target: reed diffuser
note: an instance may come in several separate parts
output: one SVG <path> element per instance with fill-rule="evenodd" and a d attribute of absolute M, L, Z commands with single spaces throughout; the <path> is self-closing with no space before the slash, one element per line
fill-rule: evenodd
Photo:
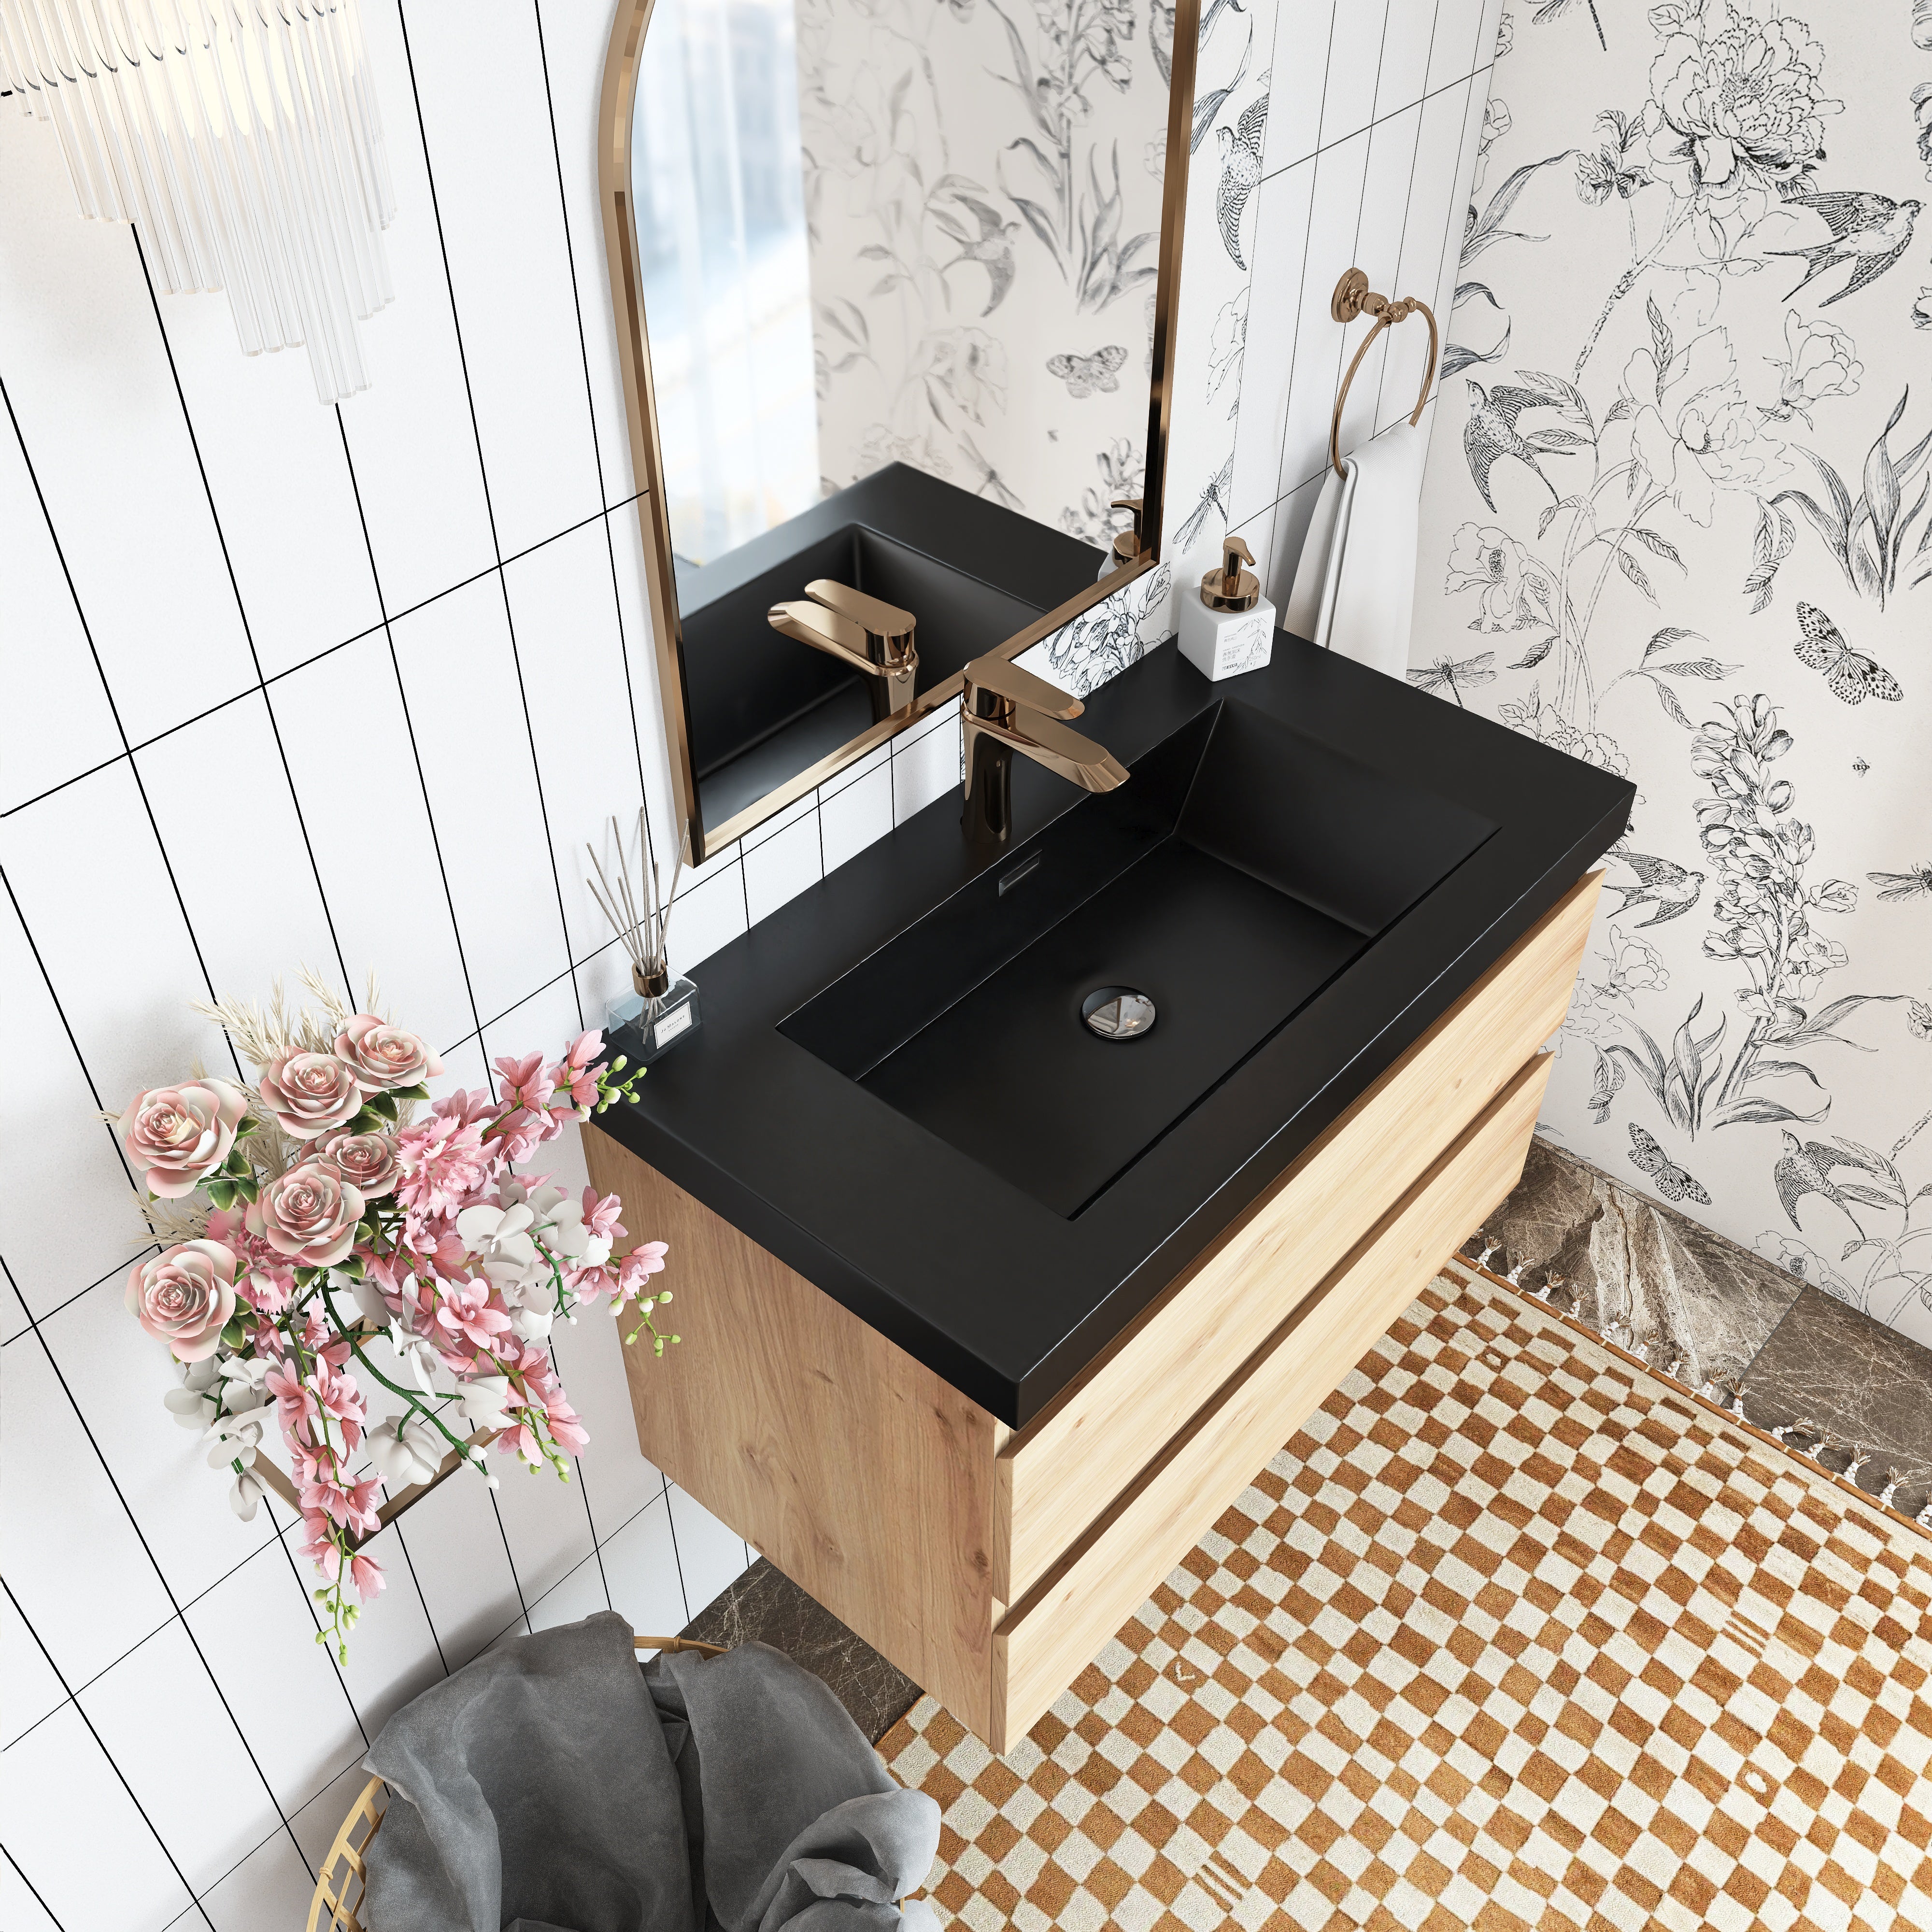
<path fill-rule="evenodd" d="M 632 991 L 612 1001 L 606 1009 L 606 1033 L 634 1063 L 650 1065 L 700 1024 L 698 988 L 688 977 L 673 977 L 668 965 L 668 929 L 684 862 L 681 852 L 674 866 L 669 894 L 664 893 L 660 870 L 651 853 L 644 814 L 640 808 L 637 824 L 636 883 L 616 819 L 610 821 L 616 854 L 615 886 L 593 849 L 586 845 L 596 878 L 585 880 L 616 932 L 630 962 Z"/>

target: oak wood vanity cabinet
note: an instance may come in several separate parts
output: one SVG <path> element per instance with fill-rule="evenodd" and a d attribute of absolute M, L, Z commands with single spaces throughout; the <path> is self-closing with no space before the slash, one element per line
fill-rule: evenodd
<path fill-rule="evenodd" d="M 642 1453 L 998 1750 L 1016 1743 L 1358 1360 L 1519 1176 L 1551 1064 L 1541 1048 L 1559 1027 L 1577 972 L 1601 875 L 1582 878 L 1294 1160 L 1278 1180 L 1023 1428 L 1012 1429 L 597 1127 L 584 1136 L 592 1180 L 623 1197 L 628 1225 L 670 1244 L 681 1344 L 658 1360 L 626 1352 Z"/>

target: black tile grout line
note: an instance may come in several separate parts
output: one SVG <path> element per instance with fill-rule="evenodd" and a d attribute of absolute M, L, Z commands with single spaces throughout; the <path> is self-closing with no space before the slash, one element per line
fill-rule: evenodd
<path fill-rule="evenodd" d="M 0 1856 L 4 1856 L 23 1885 L 58 1932 L 63 1932 L 61 1923 L 44 1900 L 4 1844 L 0 1844 Z M 178 1923 L 178 1918 L 173 1923 Z"/>
<path fill-rule="evenodd" d="M 104 1742 L 86 1711 L 71 1690 L 68 1690 L 68 1703 L 60 1707 L 64 1709 L 70 1706 L 76 1712 L 114 1776 L 128 1796 L 188 1897 L 191 1910 L 200 1910 L 200 1900 L 156 1827 Z M 30 1622 L 22 1610 L 10 1586 L 0 1578 L 0 1592 L 3 1592 L 57 1680 L 64 1690 L 68 1689 L 65 1678 Z M 210 1927 L 210 1932 L 215 1932 L 212 1922 L 205 1910 L 201 1910 L 201 1916 L 204 1922 Z M 177 1922 L 182 1914 L 170 1923 Z"/>
<path fill-rule="evenodd" d="M 234 568 L 232 556 L 196 433 L 136 226 L 130 234 L 175 392 L 243 633 L 279 760 L 296 815 L 297 825 L 346 991 L 352 1004 L 354 990 L 302 806 L 272 700 L 269 697 L 246 606 Z M 135 764 L 134 750 L 130 747 L 130 766 Z"/>
<path fill-rule="evenodd" d="M 1378 126 L 1462 85 L 1493 65 L 1492 62 L 1480 62 L 1471 70 L 1458 73 L 1423 94 L 1392 106 L 1387 113 L 1373 116 L 1370 121 L 1342 133 L 1271 170 L 1256 183 L 1257 189 L 1268 181 L 1368 133 Z M 1324 68 L 1324 98 L 1325 105 L 1326 81 Z M 1331 54 L 1333 28 L 1331 16 Z"/>
<path fill-rule="evenodd" d="M 98 1460 L 116 1499 L 120 1504 L 136 1539 L 154 1573 L 156 1579 L 174 1615 L 169 1621 L 178 1621 L 188 1641 L 208 1679 L 209 1684 L 235 1730 L 236 1736 L 256 1774 L 283 1828 L 287 1830 L 290 1822 L 287 1816 L 283 1810 L 279 1799 L 262 1768 L 252 1746 L 228 1701 L 226 1695 L 212 1668 L 200 1642 L 182 1612 L 182 1606 L 177 1599 L 172 1586 L 169 1582 L 154 1555 L 146 1533 L 127 1500 L 112 1468 L 101 1449 L 85 1415 L 50 1344 L 35 1324 L 34 1332 L 56 1381 L 72 1408 L 76 1420 Z M 77 1694 L 68 1684 L 65 1676 L 53 1664 L 53 1661 L 26 1614 L 8 1588 L 8 1594 L 22 1623 L 42 1649 L 63 1689 L 67 1691 L 69 1700 L 79 1708 Z M 100 1742 L 85 1712 L 82 1708 L 81 1714 L 91 1733 L 96 1735 L 97 1743 Z M 5 1270 L 4 1262 L 0 1262 L 0 1272 L 4 1272 L 10 1284 L 14 1286 L 17 1294 L 17 1284 L 13 1284 L 10 1271 Z M 141 1640 L 144 1642 L 166 1626 L 165 1622 Z M 90 1685 L 104 1673 L 98 1673 L 88 1681 Z M 122 1776 L 117 1764 L 115 1767 L 117 1778 Z M 172 1854 L 168 1852 L 170 1864 L 174 1863 Z M 190 1886 L 188 1888 L 192 1897 L 194 1889 Z M 160 1835 L 157 1831 L 156 1836 L 158 1842 Z M 109 1754 L 110 1764 L 114 1762 Z M 104 1744 L 101 1746 L 104 1753 L 106 1749 Z M 129 1786 L 130 1796 L 134 1795 Z M 166 1846 L 164 1844 L 164 1852 L 166 1852 Z M 291 1843 L 294 1842 L 291 1830 Z M 298 1856 L 301 1849 L 297 1846 Z M 122 1778 L 124 1786 L 127 1781 Z M 139 1648 L 138 1644 L 132 1648 Z"/>
<path fill-rule="evenodd" d="M 571 942 L 555 842 L 542 778 L 542 762 L 530 711 L 490 485 L 454 284 L 420 99 L 407 22 L 408 0 L 397 0 L 397 16 L 410 83 L 418 139 L 421 142 L 432 214 L 471 427 L 503 610 L 537 796 L 539 816 L 555 892 L 557 914 L 568 958 Z M 582 995 L 572 969 L 572 987 L 580 1025 L 584 1022 Z"/>
<path fill-rule="evenodd" d="M 73 602 L 76 620 L 80 625 L 124 750 L 129 752 L 128 769 L 140 799 L 161 861 L 210 1000 L 218 998 L 201 951 L 199 939 L 194 930 L 137 766 L 134 762 L 119 709 L 94 644 L 91 626 L 67 563 L 64 550 L 43 492 L 22 430 L 14 410 L 4 378 L 0 376 L 0 404 L 4 402 L 52 543 Z M 51 977 L 42 962 L 25 915 L 9 884 L 8 894 L 38 965 L 78 1058 L 80 1052 L 71 1028 L 68 1024 Z M 224 1032 L 224 1042 L 227 1044 L 238 1079 L 242 1078 L 241 1064 Z M 84 1059 L 82 1064 L 98 1108 L 100 1105 L 98 1088 L 86 1068 Z"/>
<path fill-rule="evenodd" d="M 676 1570 L 680 1595 L 684 1603 L 686 1622 L 680 1629 L 688 1626 L 692 1617 L 688 1589 L 683 1573 L 681 1552 L 676 1529 L 674 1514 L 670 1507 L 669 1498 L 670 1485 L 667 1478 L 664 1498 L 666 1510 L 666 1518 L 672 1544 L 674 1563 Z"/>
<path fill-rule="evenodd" d="M 46 1322 L 91 1292 L 128 1274 L 150 1248 L 158 1250 L 160 1244 L 158 1238 L 142 1244 L 139 1248 L 131 1247 L 127 1259 L 100 1276 L 74 1290 L 37 1316 L 28 1312 L 26 1298 L 8 1268 L 8 1278 L 26 1315 L 27 1324 L 6 1339 L 5 1346 L 30 1335 L 34 1322 Z M 0 1268 L 7 1265 L 0 1261 Z"/>
<path fill-rule="evenodd" d="M 1402 224 L 1394 254 L 1394 268 L 1398 278 L 1417 189 L 1417 164 L 1424 116 L 1422 103 L 1414 104 L 1417 116 L 1414 139 L 1412 146 Z M 1385 331 L 1382 361 L 1376 384 L 1374 408 L 1370 418 L 1371 437 L 1378 433 L 1375 427 L 1382 418 L 1389 358 L 1388 335 Z M 1436 0 L 1432 20 L 1430 50 L 1432 57 L 1436 38 L 1440 29 L 1440 0 Z M 1387 42 L 1388 16 L 1384 19 L 1384 48 Z M 1481 23 L 1480 14 L 1477 25 L 1480 32 Z M 1454 220 L 1453 205 L 1449 213 Z M 1430 371 L 1432 387 L 1433 370 Z"/>
<path fill-rule="evenodd" d="M 246 700 L 256 692 L 292 677 L 352 646 L 382 635 L 387 625 L 418 614 L 492 574 L 498 567 L 493 566 L 390 614 L 382 620 L 275 671 L 261 676 L 257 683 L 235 693 L 148 738 L 132 742 L 128 750 L 100 761 L 14 805 L 0 810 L 0 820 L 10 818 L 140 752 Z M 504 558 L 504 569 L 598 521 L 601 514 L 607 520 L 635 502 L 635 495 L 604 512 L 580 520 Z"/>
<path fill-rule="evenodd" d="M 599 502 L 604 502 L 607 492 L 602 451 L 598 438 L 596 390 L 590 367 L 586 328 L 568 217 L 568 206 L 543 25 L 541 0 L 531 0 L 556 179 L 564 245 L 578 333 Z M 610 574 L 613 599 L 638 781 L 646 862 L 656 865 L 656 843 L 650 807 L 650 788 L 644 768 L 643 741 L 639 726 L 635 682 L 632 671 L 628 632 L 624 620 L 623 598 L 608 510 L 603 518 L 603 532 Z M 634 489 L 625 506 L 634 506 L 644 493 Z"/>

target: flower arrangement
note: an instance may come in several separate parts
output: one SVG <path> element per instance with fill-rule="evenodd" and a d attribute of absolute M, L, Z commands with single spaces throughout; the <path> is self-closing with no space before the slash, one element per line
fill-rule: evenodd
<path fill-rule="evenodd" d="M 645 1242 L 614 1263 L 622 1202 L 586 1188 L 580 1202 L 515 1168 L 565 1128 L 630 1096 L 643 1070 L 604 1059 L 601 1034 L 585 1032 L 553 1064 L 538 1054 L 495 1061 L 501 1093 L 455 1091 L 418 1115 L 441 1065 L 420 1038 L 376 1016 L 373 982 L 364 1011 L 351 1012 L 320 978 L 302 975 L 318 1010 L 288 1013 L 278 986 L 271 1006 L 202 1005 L 259 1071 L 253 1088 L 203 1076 L 140 1094 L 113 1124 L 151 1198 L 147 1215 L 164 1251 L 132 1267 L 126 1305 L 180 1366 L 182 1381 L 164 1399 L 182 1424 L 206 1431 L 211 1466 L 232 1471 L 232 1506 L 247 1520 L 272 1487 L 300 1511 L 323 1622 L 317 1637 L 343 1657 L 360 1608 L 384 1586 L 380 1567 L 359 1546 L 380 1526 L 376 1492 L 430 1484 L 464 1460 L 482 1467 L 488 1442 L 568 1480 L 568 1457 L 589 1441 L 558 1376 L 548 1341 L 553 1324 L 606 1296 L 615 1315 L 634 1306 L 657 1354 L 679 1337 L 658 1331 L 655 1312 L 672 1294 L 646 1290 L 664 1265 L 665 1244 Z M 272 1422 L 287 1447 L 292 1481 L 260 1456 Z M 364 1380 L 397 1400 L 398 1412 L 371 1425 Z"/>

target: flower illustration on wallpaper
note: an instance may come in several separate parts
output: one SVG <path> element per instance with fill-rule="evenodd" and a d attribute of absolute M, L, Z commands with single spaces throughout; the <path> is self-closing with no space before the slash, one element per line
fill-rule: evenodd
<path fill-rule="evenodd" d="M 1652 181 L 1644 162 L 1648 144 L 1643 123 L 1614 108 L 1599 112 L 1595 125 L 1600 139 L 1597 151 L 1580 150 L 1576 158 L 1576 194 L 1586 206 L 1601 206 L 1613 195 L 1627 202 Z"/>
<path fill-rule="evenodd" d="M 1227 414 L 1232 417 L 1238 412 L 1241 374 L 1244 361 L 1250 285 L 1246 285 L 1217 311 L 1208 350 L 1206 400 L 1211 406 L 1225 389 L 1229 393 Z"/>
<path fill-rule="evenodd" d="M 1100 548 L 1107 548 L 1118 529 L 1124 527 L 1127 513 L 1112 508 L 1115 501 L 1142 497 L 1144 486 L 1144 458 L 1139 446 L 1127 439 L 1114 439 L 1096 454 L 1095 461 L 1101 478 L 1100 485 L 1084 489 L 1079 504 L 1061 510 L 1060 524 L 1068 532 Z"/>
<path fill-rule="evenodd" d="M 1489 156 L 1496 143 L 1510 130 L 1514 121 L 1508 105 L 1498 97 L 1491 96 L 1486 102 L 1478 142 L 1476 164 L 1472 184 L 1473 188 L 1480 189 L 1486 174 Z"/>
<path fill-rule="evenodd" d="M 1005 29 L 1011 70 L 994 76 L 1017 94 L 1034 131 L 1010 140 L 999 159 L 1000 187 L 1076 292 L 1082 310 L 1097 310 L 1155 277 L 1154 266 L 1138 258 L 1151 251 L 1153 231 L 1123 236 L 1124 206 L 1118 142 L 1112 144 L 1108 163 L 1112 185 L 1103 183 L 1094 142 L 1076 159 L 1076 131 L 1093 117 L 1088 90 L 1100 82 L 1124 94 L 1132 86 L 1132 68 L 1124 50 L 1133 35 L 1133 10 L 1128 0 L 1034 0 L 1033 12 L 1041 40 L 1038 59 L 1010 14 L 994 0 L 986 0 Z"/>
<path fill-rule="evenodd" d="M 1903 995 L 1850 994 L 1813 1010 L 1824 976 L 1850 963 L 1846 950 L 1814 923 L 1823 915 L 1847 915 L 1856 908 L 1856 886 L 1840 878 L 1810 884 L 1805 877 L 1817 844 L 1813 827 L 1792 815 L 1796 796 L 1792 781 L 1772 775 L 1793 745 L 1774 706 L 1763 695 L 1738 698 L 1697 732 L 1690 749 L 1693 769 L 1709 790 L 1695 806 L 1700 840 L 1717 880 L 1703 956 L 1740 967 L 1744 976 L 1734 1003 L 1747 1018 L 1744 1035 L 1726 1066 L 1723 1050 L 1729 1016 L 1698 1032 L 1705 997 L 1700 993 L 1666 1052 L 1646 1028 L 1625 1022 L 1636 1044 L 1618 1041 L 1606 1049 L 1634 1074 L 1674 1127 L 1694 1138 L 1705 1127 L 1806 1122 L 1822 1118 L 1832 1104 L 1828 1090 L 1804 1054 L 1828 1043 L 1872 1050 L 1843 1030 L 1865 1007 L 1898 1003 Z"/>
<path fill-rule="evenodd" d="M 1552 602 L 1556 588 L 1546 568 L 1524 545 L 1498 526 L 1468 521 L 1460 526 L 1453 537 L 1444 588 L 1450 596 L 1473 590 L 1478 592 L 1478 614 L 1468 627 L 1485 634 L 1540 626 L 1554 631 L 1557 625 Z"/>
<path fill-rule="evenodd" d="M 1767 419 L 1782 423 L 1796 418 L 1812 428 L 1812 411 L 1828 398 L 1856 394 L 1864 370 L 1851 337 L 1837 324 L 1820 319 L 1807 320 L 1793 309 L 1786 314 L 1784 356 L 1772 362 L 1779 374 L 1779 393 L 1776 402 L 1761 411 Z"/>
<path fill-rule="evenodd" d="M 1781 452 L 1761 434 L 1762 415 L 1747 401 L 1738 380 L 1730 336 L 1722 328 L 1700 328 L 1680 346 L 1653 298 L 1646 303 L 1652 341 L 1633 352 L 1623 370 L 1623 390 L 1636 410 L 1631 434 L 1631 460 L 1652 488 L 1651 504 L 1666 501 L 1695 524 L 1709 526 L 1720 490 L 1753 490 L 1782 464 Z M 1673 304 L 1673 314 L 1687 305 L 1695 316 L 1704 308 L 1701 288 L 1694 286 Z"/>
<path fill-rule="evenodd" d="M 664 1244 L 646 1242 L 615 1262 L 621 1202 L 520 1180 L 513 1167 L 576 1122 L 630 1095 L 638 1075 L 604 1061 L 600 1034 L 583 1034 L 554 1064 L 539 1054 L 496 1061 L 499 1091 L 456 1092 L 416 1117 L 441 1065 L 418 1036 L 377 1016 L 373 985 L 364 1012 L 352 1012 L 322 980 L 303 975 L 317 1007 L 290 1016 L 278 989 L 269 1010 L 235 1003 L 202 1007 L 259 1071 L 253 1087 L 204 1078 L 138 1094 L 116 1124 L 121 1144 L 149 1190 L 146 1220 L 163 1250 L 131 1269 L 126 1306 L 182 1370 L 164 1405 L 211 1444 L 209 1466 L 232 1473 L 231 1504 L 248 1520 L 272 1487 L 301 1518 L 304 1552 L 320 1575 L 319 1637 L 346 1661 L 346 1637 L 365 1604 L 385 1586 L 381 1568 L 361 1546 L 382 1526 L 378 1491 L 427 1483 L 460 1460 L 482 1467 L 487 1442 L 568 1480 L 571 1459 L 589 1440 L 559 1378 L 549 1341 L 553 1322 L 608 1295 L 614 1313 L 633 1305 L 662 1354 L 653 1311 L 670 1297 L 644 1290 L 664 1265 Z M 400 1412 L 371 1426 L 364 1382 L 400 1400 Z M 288 1477 L 262 1460 L 262 1443 L 272 1424 L 286 1447 Z M 368 1352 L 382 1339 L 408 1383 L 393 1381 Z M 377 1474 L 358 1474 L 365 1448 Z"/>

